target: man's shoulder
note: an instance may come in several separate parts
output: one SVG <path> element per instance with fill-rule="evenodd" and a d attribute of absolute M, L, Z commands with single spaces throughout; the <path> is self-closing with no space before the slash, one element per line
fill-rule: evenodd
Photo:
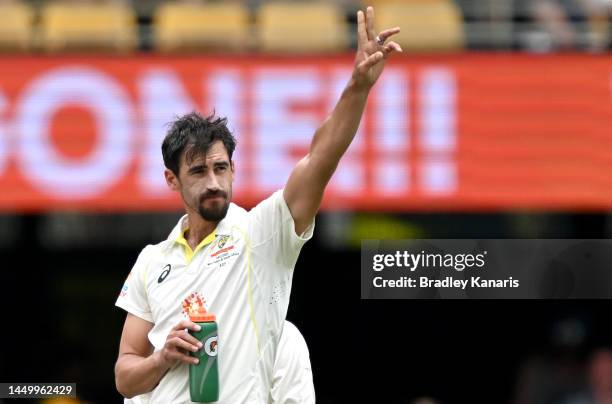
<path fill-rule="evenodd" d="M 248 210 L 232 202 L 230 205 L 227 216 L 233 221 L 238 221 L 246 219 L 256 213 L 263 208 L 269 207 L 277 204 L 284 200 L 282 195 L 283 189 L 274 192 L 267 197 L 258 202 L 255 206 Z"/>
<path fill-rule="evenodd" d="M 259 202 L 247 213 L 251 214 L 256 212 L 259 210 L 277 206 L 281 206 L 286 203 L 284 202 L 283 189 L 280 189 L 275 191 Z"/>
<path fill-rule="evenodd" d="M 242 207 L 232 202 L 231 202 L 227 213 L 225 218 L 220 224 L 218 229 L 224 229 L 229 226 L 230 227 L 242 224 L 248 219 L 248 212 Z"/>
<path fill-rule="evenodd" d="M 248 214 L 248 211 L 242 207 L 232 202 L 231 201 L 230 206 L 228 212 L 228 216 L 239 219 L 243 217 Z"/>
<path fill-rule="evenodd" d="M 141 251 L 140 255 L 145 259 L 151 259 L 157 255 L 164 254 L 169 248 L 172 244 L 171 240 L 166 239 L 159 242 L 155 244 L 149 244 L 144 247 Z"/>

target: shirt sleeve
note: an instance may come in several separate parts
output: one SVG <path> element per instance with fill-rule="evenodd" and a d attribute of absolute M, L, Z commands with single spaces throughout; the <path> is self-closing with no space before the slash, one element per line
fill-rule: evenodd
<path fill-rule="evenodd" d="M 146 290 L 146 276 L 147 268 L 151 260 L 153 251 L 153 246 L 147 246 L 142 250 L 137 259 L 122 288 L 115 305 L 136 316 L 152 323 L 154 322 L 149 304 L 148 297 Z"/>
<path fill-rule="evenodd" d="M 260 203 L 249 212 L 249 232 L 253 249 L 262 248 L 266 250 L 267 254 L 272 254 L 268 257 L 286 267 L 294 267 L 301 249 L 305 242 L 311 239 L 314 231 L 314 220 L 301 235 L 296 234 L 294 220 L 283 195 L 283 190 L 281 189 L 272 194 L 271 196 Z"/>

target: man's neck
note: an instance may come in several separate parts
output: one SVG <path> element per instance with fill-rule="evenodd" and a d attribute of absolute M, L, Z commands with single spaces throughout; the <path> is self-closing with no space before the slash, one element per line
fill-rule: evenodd
<path fill-rule="evenodd" d="M 196 213 L 188 212 L 188 229 L 185 235 L 185 239 L 193 251 L 204 238 L 214 231 L 218 223 L 214 222 L 205 221 L 200 215 Z"/>

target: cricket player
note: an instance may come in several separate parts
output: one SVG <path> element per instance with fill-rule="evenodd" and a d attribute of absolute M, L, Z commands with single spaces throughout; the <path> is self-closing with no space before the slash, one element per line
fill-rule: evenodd
<path fill-rule="evenodd" d="M 187 332 L 199 328 L 186 315 L 198 305 L 215 314 L 218 326 L 218 360 L 220 387 L 219 404 L 284 402 L 273 387 L 283 383 L 278 374 L 282 360 L 279 344 L 288 306 L 293 270 L 302 246 L 312 237 L 315 219 L 327 184 L 355 135 L 370 91 L 380 75 L 390 54 L 402 51 L 398 44 L 386 39 L 399 32 L 398 26 L 376 34 L 374 30 L 374 10 L 369 6 L 365 12 L 358 11 L 358 44 L 353 73 L 332 113 L 315 132 L 308 154 L 301 159 L 291 173 L 286 185 L 249 211 L 231 203 L 235 166 L 232 157 L 236 144 L 225 119 L 191 113 L 177 119 L 170 128 L 162 144 L 166 181 L 170 189 L 180 194 L 186 212 L 166 239 L 158 244 L 146 246 L 139 255 L 115 304 L 127 311 L 115 371 L 117 389 L 130 403 L 190 403 L 188 373 L 188 365 L 199 360 L 187 354 L 202 349 L 201 343 Z M 287 370 L 286 378 L 300 377 L 300 373 Z"/>

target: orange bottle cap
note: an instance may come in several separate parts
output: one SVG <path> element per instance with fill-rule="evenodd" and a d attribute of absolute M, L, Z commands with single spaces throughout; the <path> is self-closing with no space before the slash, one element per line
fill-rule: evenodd
<path fill-rule="evenodd" d="M 190 320 L 195 323 L 198 322 L 212 322 L 216 320 L 216 318 L 215 314 L 210 313 L 203 311 L 205 312 L 201 312 L 195 313 L 190 315 Z"/>

